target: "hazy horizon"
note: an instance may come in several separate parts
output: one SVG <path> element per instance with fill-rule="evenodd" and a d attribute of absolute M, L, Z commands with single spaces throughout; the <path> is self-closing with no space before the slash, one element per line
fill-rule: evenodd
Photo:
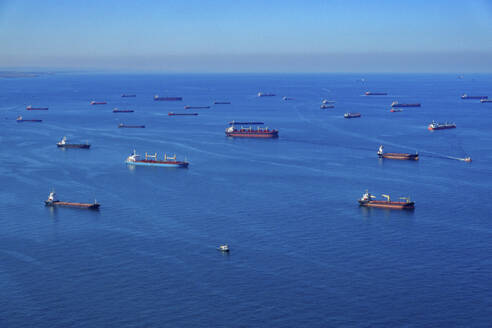
<path fill-rule="evenodd" d="M 314 1 L 304 4 L 299 1 L 239 1 L 232 3 L 220 0 L 209 3 L 192 0 L 182 3 L 166 1 L 149 1 L 144 3 L 111 0 L 103 2 L 90 0 L 82 4 L 59 1 L 0 1 L 0 41 L 3 45 L 0 54 L 0 68 L 21 70 L 30 68 L 47 69 L 187 73 L 239 73 L 243 72 L 288 73 L 335 73 L 368 72 L 399 73 L 420 72 L 453 73 L 492 72 L 492 1 L 476 0 L 466 2 L 441 0 L 430 2 L 420 0 L 398 2 L 383 0 L 370 2 L 360 1 Z"/>

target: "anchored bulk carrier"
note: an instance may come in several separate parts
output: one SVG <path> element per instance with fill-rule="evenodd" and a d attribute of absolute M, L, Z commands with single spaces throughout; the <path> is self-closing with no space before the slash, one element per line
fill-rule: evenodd
<path fill-rule="evenodd" d="M 231 137 L 256 138 L 278 138 L 278 130 L 274 129 L 269 129 L 268 127 L 264 128 L 260 127 L 265 123 L 261 122 L 238 122 L 233 121 L 229 122 L 230 127 L 225 130 L 226 136 Z M 249 127 L 245 127 L 242 125 L 250 125 Z M 241 125 L 238 129 L 237 125 Z M 257 125 L 254 128 L 253 125 Z"/>
<path fill-rule="evenodd" d="M 132 155 L 129 156 L 125 161 L 126 164 L 148 166 L 172 167 L 183 168 L 187 168 L 189 164 L 186 160 L 184 161 L 180 161 L 176 160 L 176 155 L 168 157 L 166 153 L 163 160 L 159 160 L 156 153 L 152 155 L 145 153 L 145 158 L 141 158 L 141 156 L 136 153 L 136 150 L 134 150 Z"/>
<path fill-rule="evenodd" d="M 419 103 L 400 103 L 397 101 L 393 101 L 391 105 L 392 108 L 397 107 L 421 107 L 421 104 Z"/>
<path fill-rule="evenodd" d="M 488 96 L 472 96 L 465 93 L 461 97 L 461 99 L 480 99 L 480 100 L 484 99 L 488 99 Z"/>
<path fill-rule="evenodd" d="M 383 148 L 385 148 L 381 145 L 377 153 L 379 158 L 393 159 L 402 160 L 416 160 L 420 159 L 418 153 L 413 154 L 405 153 L 384 153 Z"/>
<path fill-rule="evenodd" d="M 451 129 L 456 128 L 456 124 L 447 122 L 445 123 L 438 123 L 434 121 L 430 124 L 429 123 L 428 129 L 432 131 L 435 130 Z"/>
<path fill-rule="evenodd" d="M 383 92 L 370 92 L 369 91 L 365 92 L 366 97 L 367 96 L 376 95 L 382 96 L 383 95 L 387 95 L 387 93 Z"/>
<path fill-rule="evenodd" d="M 50 192 L 49 197 L 45 202 L 45 206 L 61 206 L 72 207 L 81 208 L 94 209 L 98 209 L 101 205 L 95 201 L 93 202 L 95 203 L 88 203 L 68 202 L 60 201 L 56 199 L 56 195 L 55 192 Z"/>
<path fill-rule="evenodd" d="M 32 105 L 28 105 L 26 108 L 26 110 L 47 110 L 50 108 L 46 107 L 32 107 Z"/>
<path fill-rule="evenodd" d="M 381 195 L 387 199 L 385 200 L 375 200 L 376 197 L 372 195 L 366 190 L 362 197 L 358 200 L 359 206 L 370 207 L 382 208 L 393 209 L 402 209 L 413 210 L 416 204 L 407 197 L 399 197 L 404 201 L 391 201 L 390 196 L 388 195 Z"/>
<path fill-rule="evenodd" d="M 21 116 L 19 116 L 16 118 L 16 122 L 18 123 L 27 122 L 42 122 L 42 120 L 40 119 L 25 119 Z"/>
<path fill-rule="evenodd" d="M 61 141 L 57 143 L 57 147 L 64 148 L 75 148 L 88 149 L 90 148 L 90 144 L 87 143 L 83 144 L 76 144 L 68 143 L 67 140 L 66 136 L 64 136 Z"/>
<path fill-rule="evenodd" d="M 134 110 L 122 109 L 115 108 L 111 111 L 114 113 L 129 113 L 134 112 Z"/>
<path fill-rule="evenodd" d="M 271 97 L 276 96 L 276 95 L 272 93 L 268 93 L 258 92 L 257 96 L 260 97 Z"/>
<path fill-rule="evenodd" d="M 159 95 L 155 95 L 154 98 L 155 101 L 182 101 L 182 97 L 160 97 Z"/>
<path fill-rule="evenodd" d="M 197 116 L 200 114 L 196 113 L 180 113 L 170 112 L 169 111 L 168 116 Z"/>

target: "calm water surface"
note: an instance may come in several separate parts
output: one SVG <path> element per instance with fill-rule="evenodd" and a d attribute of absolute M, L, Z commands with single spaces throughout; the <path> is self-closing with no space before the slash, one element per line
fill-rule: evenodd
<path fill-rule="evenodd" d="M 489 200 L 492 178 L 492 105 L 459 98 L 462 93 L 492 96 L 492 75 L 470 75 L 458 80 L 454 75 L 103 75 L 57 74 L 28 79 L 0 79 L 0 183 L 0 327 L 326 327 L 331 326 L 490 327 L 492 314 L 492 204 Z M 223 134 L 229 120 L 259 120 L 281 131 L 278 140 L 230 139 Z M 190 160 L 189 169 L 176 169 L 126 166 L 123 161 L 135 149 L 141 153 L 166 153 Z M 357 200 L 367 188 L 376 195 L 389 194 L 394 198 L 409 196 L 417 203 L 413 212 L 358 208 Z M 52 187 L 63 200 L 92 202 L 96 198 L 102 205 L 99 211 L 44 207 L 43 203 Z M 421 153 L 419 162 L 379 160 L 375 152 L 381 143 L 387 151 Z M 74 142 L 90 141 L 91 150 L 62 150 L 55 145 L 64 135 Z M 183 105 L 213 106 L 199 111 L 199 116 L 170 117 L 166 113 L 183 111 Z M 425 128 L 432 120 L 456 122 L 458 129 L 430 132 Z M 423 103 L 421 107 L 390 114 L 391 101 Z M 153 94 L 184 97 L 182 102 L 154 102 Z M 15 123 L 16 116 L 44 119 L 42 123 Z M 319 109 L 321 99 L 336 100 L 336 109 Z M 120 123 L 146 125 L 146 129 L 117 129 Z M 229 255 L 218 252 L 214 247 L 225 242 L 232 248 Z M 344 112 L 362 112 L 361 119 L 343 119 Z M 28 105 L 49 107 L 48 112 L 25 111 Z M 389 92 L 389 96 L 361 96 L 366 91 Z M 113 114 L 113 108 L 134 109 L 135 113 Z M 258 91 L 276 93 L 276 97 L 256 98 Z M 472 157 L 473 163 L 465 163 L 448 157 Z M 108 101 L 107 105 L 89 106 L 91 100 Z M 232 105 L 212 105 L 214 100 L 231 101 Z M 122 93 L 136 94 L 137 98 L 121 98 Z M 295 98 L 282 102 L 282 95 Z"/>

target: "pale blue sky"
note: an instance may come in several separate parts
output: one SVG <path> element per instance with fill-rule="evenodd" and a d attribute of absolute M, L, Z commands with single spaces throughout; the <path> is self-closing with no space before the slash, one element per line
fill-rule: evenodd
<path fill-rule="evenodd" d="M 203 72 L 212 71 L 222 72 L 263 71 L 295 72 L 386 71 L 492 71 L 492 1 L 480 0 L 458 1 L 452 0 L 414 1 L 366 0 L 259 1 L 223 0 L 145 1 L 104 0 L 72 1 L 5 1 L 0 0 L 0 67 L 22 67 L 164 71 Z"/>

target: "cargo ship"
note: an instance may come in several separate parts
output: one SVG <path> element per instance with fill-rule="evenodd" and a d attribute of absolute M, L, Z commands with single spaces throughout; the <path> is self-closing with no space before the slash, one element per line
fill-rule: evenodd
<path fill-rule="evenodd" d="M 432 122 L 432 123 L 428 125 L 428 129 L 432 131 L 434 130 L 451 129 L 456 128 L 456 124 L 447 122 L 445 123 L 440 123 L 433 121 Z"/>
<path fill-rule="evenodd" d="M 136 97 L 136 95 L 134 94 L 122 94 L 121 97 Z"/>
<path fill-rule="evenodd" d="M 492 100 L 486 99 L 481 99 L 480 102 L 483 103 L 492 103 Z"/>
<path fill-rule="evenodd" d="M 23 117 L 22 116 L 18 116 L 16 119 L 17 123 L 26 122 L 42 122 L 42 120 L 40 119 L 23 119 Z"/>
<path fill-rule="evenodd" d="M 369 96 L 373 95 L 377 96 L 381 96 L 386 95 L 388 94 L 384 92 L 370 92 L 368 91 L 364 93 L 366 94 L 364 95 Z"/>
<path fill-rule="evenodd" d="M 209 106 L 191 106 L 187 105 L 183 107 L 185 108 L 183 109 L 208 109 L 211 107 Z"/>
<path fill-rule="evenodd" d="M 157 152 L 153 155 L 148 155 L 150 154 L 145 153 L 145 159 L 140 159 L 141 156 L 136 153 L 136 150 L 134 150 L 132 155 L 129 156 L 125 161 L 126 164 L 136 165 L 149 166 L 172 167 L 183 168 L 187 168 L 189 164 L 186 160 L 184 161 L 180 161 L 176 160 L 176 155 L 169 157 L 165 153 L 164 160 L 157 159 Z"/>
<path fill-rule="evenodd" d="M 393 101 L 391 105 L 391 107 L 421 107 L 421 104 L 419 103 L 400 103 L 397 101 Z"/>
<path fill-rule="evenodd" d="M 383 148 L 385 148 L 381 145 L 377 153 L 379 158 L 393 159 L 402 160 L 416 160 L 420 159 L 418 153 L 413 154 L 405 153 L 384 153 Z"/>
<path fill-rule="evenodd" d="M 323 104 L 319 107 L 322 109 L 336 108 L 335 107 L 335 105 L 329 104 Z"/>
<path fill-rule="evenodd" d="M 276 95 L 272 93 L 268 93 L 258 92 L 257 95 L 259 97 L 271 97 L 276 96 Z"/>
<path fill-rule="evenodd" d="M 65 202 L 57 200 L 55 192 L 50 192 L 49 197 L 45 202 L 45 206 L 60 206 L 73 207 L 80 208 L 95 209 L 99 209 L 100 205 L 100 204 L 96 202 L 96 200 L 92 203 L 87 203 L 69 202 Z"/>
<path fill-rule="evenodd" d="M 285 96 L 282 98 L 284 101 L 294 100 L 294 98 Z"/>
<path fill-rule="evenodd" d="M 160 97 L 159 95 L 155 95 L 154 98 L 155 101 L 182 101 L 182 97 Z"/>
<path fill-rule="evenodd" d="M 389 111 L 392 112 L 401 112 L 404 110 L 397 108 L 393 108 Z"/>
<path fill-rule="evenodd" d="M 26 108 L 26 110 L 47 110 L 50 108 L 46 107 L 32 107 L 32 105 L 28 105 Z"/>
<path fill-rule="evenodd" d="M 111 111 L 114 113 L 130 113 L 135 111 L 133 110 L 126 110 L 115 108 Z"/>
<path fill-rule="evenodd" d="M 103 105 L 108 103 L 104 101 L 103 101 L 92 101 L 91 100 L 90 105 Z"/>
<path fill-rule="evenodd" d="M 357 118 L 361 117 L 361 114 L 359 113 L 345 113 L 344 116 L 344 118 Z"/>
<path fill-rule="evenodd" d="M 337 101 L 326 100 L 328 99 L 323 99 L 322 102 L 322 104 L 335 104 L 336 102 Z"/>
<path fill-rule="evenodd" d="M 168 116 L 196 116 L 199 114 L 197 113 L 178 113 L 170 112 L 169 111 Z"/>
<path fill-rule="evenodd" d="M 400 209 L 413 210 L 416 204 L 407 197 L 399 197 L 404 201 L 391 201 L 390 196 L 388 195 L 381 195 L 387 199 L 385 200 L 375 200 L 376 197 L 372 195 L 366 190 L 362 197 L 358 200 L 359 206 L 370 207 L 382 208 L 393 209 Z"/>
<path fill-rule="evenodd" d="M 259 138 L 278 138 L 278 130 L 274 129 L 270 129 L 267 127 L 263 128 L 259 126 L 265 124 L 262 122 L 237 122 L 233 121 L 228 123 L 231 125 L 225 131 L 226 136 L 231 137 Z M 250 125 L 249 127 L 243 127 L 237 128 L 236 125 Z M 255 129 L 251 125 L 256 125 Z"/>
<path fill-rule="evenodd" d="M 118 128 L 145 128 L 145 125 L 126 125 L 122 123 L 121 122 L 118 126 Z"/>
<path fill-rule="evenodd" d="M 72 144 L 67 142 L 67 140 L 66 136 L 64 136 L 61 141 L 57 143 L 57 146 L 61 148 L 77 148 L 88 149 L 90 148 L 90 144 L 87 143 L 83 144 Z"/>
<path fill-rule="evenodd" d="M 488 99 L 488 96 L 472 96 L 465 93 L 461 97 L 461 99 L 480 99 L 480 100 L 484 99 Z"/>
<path fill-rule="evenodd" d="M 225 101 L 214 101 L 214 104 L 231 104 L 231 102 Z"/>

